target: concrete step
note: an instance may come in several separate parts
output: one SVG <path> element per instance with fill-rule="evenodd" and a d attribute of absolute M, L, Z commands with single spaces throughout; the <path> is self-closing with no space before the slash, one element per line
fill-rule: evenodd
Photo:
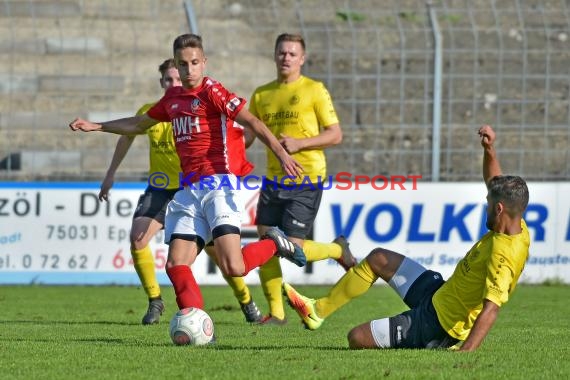
<path fill-rule="evenodd" d="M 64 172 L 74 174 L 79 174 L 81 170 L 81 153 L 78 151 L 43 151 L 23 150 L 18 152 L 12 153 L 0 160 L 0 169 L 25 172 L 30 173 L 39 173 Z"/>
<path fill-rule="evenodd" d="M 0 5 L 0 17 L 7 17 L 11 18 L 18 17 L 30 17 L 51 18 L 56 17 L 60 18 L 67 17 L 77 17 L 81 15 L 81 7 L 79 1 L 66 0 L 54 1 L 42 1 L 4 0 Z"/>
<path fill-rule="evenodd" d="M 38 79 L 38 91 L 63 93 L 61 92 L 74 92 L 83 93 L 87 92 L 106 93 L 116 93 L 122 91 L 125 85 L 125 77 L 116 75 L 93 75 L 89 76 L 71 75 L 41 75 Z"/>

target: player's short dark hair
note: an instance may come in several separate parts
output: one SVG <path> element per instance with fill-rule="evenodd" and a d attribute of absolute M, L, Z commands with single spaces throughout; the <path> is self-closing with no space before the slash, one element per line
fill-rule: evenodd
<path fill-rule="evenodd" d="M 166 59 L 163 63 L 159 65 L 158 70 L 161 74 L 161 76 L 165 76 L 164 75 L 168 69 L 173 68 L 175 68 L 175 62 L 173 58 L 168 58 L 170 59 Z"/>
<path fill-rule="evenodd" d="M 280 43 L 285 42 L 297 42 L 301 44 L 303 51 L 304 52 L 306 48 L 305 42 L 303 38 L 300 34 L 296 34 L 284 33 L 278 36 L 276 40 L 275 45 L 274 51 L 277 52 L 278 47 Z"/>
<path fill-rule="evenodd" d="M 184 34 L 179 36 L 174 40 L 173 45 L 173 52 L 175 56 L 177 50 L 188 48 L 197 48 L 203 51 L 202 39 L 201 36 L 194 34 Z"/>
<path fill-rule="evenodd" d="M 488 190 L 490 199 L 494 202 L 502 202 L 505 206 L 509 214 L 513 216 L 522 216 L 528 205 L 529 199 L 529 191 L 526 183 L 520 176 L 504 175 L 500 175 L 492 178 L 488 184 Z"/>

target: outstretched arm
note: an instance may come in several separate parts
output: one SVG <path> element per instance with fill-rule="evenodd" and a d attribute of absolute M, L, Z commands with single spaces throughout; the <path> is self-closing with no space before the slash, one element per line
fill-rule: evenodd
<path fill-rule="evenodd" d="M 481 144 L 484 150 L 483 165 L 483 178 L 486 184 L 494 177 L 502 174 L 500 166 L 496 153 L 496 151 L 493 145 L 496 137 L 494 130 L 488 125 L 482 125 L 479 130 L 478 133 L 481 139 Z"/>
<path fill-rule="evenodd" d="M 69 124 L 69 127 L 74 131 L 80 130 L 85 132 L 98 131 L 106 132 L 124 135 L 131 135 L 142 134 L 149 128 L 157 123 L 158 121 L 151 118 L 145 114 L 101 123 L 95 123 L 79 118 L 76 119 Z"/>
<path fill-rule="evenodd" d="M 100 201 L 107 201 L 109 192 L 114 182 L 114 177 L 117 169 L 130 148 L 134 140 L 135 136 L 121 136 L 118 141 L 110 164 L 108 169 L 106 175 L 101 184 L 101 188 L 98 196 Z"/>
<path fill-rule="evenodd" d="M 282 168 L 287 175 L 295 177 L 300 177 L 302 173 L 302 166 L 290 156 L 284 148 L 263 122 L 258 119 L 246 109 L 243 109 L 237 114 L 236 121 L 246 128 L 250 128 L 253 132 L 276 156 L 280 160 Z"/>
<path fill-rule="evenodd" d="M 475 351 L 481 344 L 493 325 L 497 317 L 499 310 L 499 306 L 489 300 L 485 299 L 483 304 L 483 308 L 476 320 L 472 328 L 468 337 L 458 351 Z"/>

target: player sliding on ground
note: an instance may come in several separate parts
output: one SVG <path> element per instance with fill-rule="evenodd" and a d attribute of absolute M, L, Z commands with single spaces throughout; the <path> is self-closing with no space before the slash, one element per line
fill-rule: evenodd
<path fill-rule="evenodd" d="M 319 328 L 327 317 L 352 299 L 364 293 L 380 278 L 390 285 L 411 309 L 396 316 L 366 322 L 352 329 L 348 335 L 349 348 L 449 348 L 463 340 L 460 351 L 473 351 L 479 347 L 495 322 L 500 307 L 507 302 L 515 287 L 523 269 L 529 253 L 530 238 L 523 214 L 528 204 L 529 194 L 525 181 L 518 176 L 502 175 L 494 146 L 495 133 L 490 126 L 484 125 L 479 130 L 483 152 L 483 177 L 487 187 L 487 218 L 486 225 L 489 230 L 467 253 L 459 262 L 450 278 L 445 282 L 439 273 L 428 270 L 415 261 L 400 254 L 383 248 L 376 248 L 355 267 L 351 269 L 336 283 L 327 296 L 316 300 L 305 297 L 288 284 L 283 283 L 283 291 L 290 304 L 301 317 L 306 327 L 311 330 Z"/>

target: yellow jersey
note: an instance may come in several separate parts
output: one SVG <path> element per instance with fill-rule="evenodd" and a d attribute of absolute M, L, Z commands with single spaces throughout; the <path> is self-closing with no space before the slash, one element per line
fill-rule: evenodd
<path fill-rule="evenodd" d="M 330 95 L 323 83 L 303 76 L 293 82 L 284 84 L 273 81 L 257 88 L 252 95 L 249 107 L 250 112 L 265 123 L 273 134 L 280 140 L 282 134 L 295 138 L 307 138 L 316 136 L 320 133 L 320 129 L 339 123 Z M 309 149 L 295 153 L 291 156 L 303 166 L 303 177 L 292 181 L 288 180 L 283 183 L 301 183 L 303 179 L 308 177 L 312 183 L 322 182 L 326 174 L 326 161 L 323 149 Z M 283 171 L 280 162 L 270 150 L 266 148 L 267 156 L 267 178 L 279 182 L 286 175 Z"/>
<path fill-rule="evenodd" d="M 149 140 L 149 174 L 160 172 L 165 173 L 169 181 L 166 189 L 170 190 L 179 188 L 179 174 L 181 171 L 179 158 L 175 146 L 171 123 L 167 122 L 160 122 L 147 129 L 146 133 Z M 145 114 L 155 103 L 151 103 L 143 106 L 138 110 L 137 115 Z"/>
<path fill-rule="evenodd" d="M 466 340 L 475 321 L 482 309 L 484 299 L 486 299 L 500 306 L 508 301 L 510 295 L 514 290 L 524 267 L 529 254 L 530 238 L 525 221 L 521 220 L 521 233 L 514 235 L 507 235 L 490 231 L 483 236 L 467 253 L 465 257 L 460 260 L 452 275 L 441 288 L 437 290 L 432 299 L 440 323 L 450 336 L 460 340 Z"/>

